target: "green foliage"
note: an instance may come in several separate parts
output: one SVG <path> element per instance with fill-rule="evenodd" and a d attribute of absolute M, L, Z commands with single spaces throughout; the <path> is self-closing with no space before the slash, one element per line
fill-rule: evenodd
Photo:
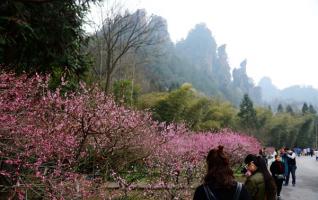
<path fill-rule="evenodd" d="M 115 101 L 120 104 L 133 105 L 135 105 L 137 102 L 139 94 L 140 88 L 137 86 L 132 84 L 132 81 L 128 80 L 118 80 L 120 81 L 115 81 L 113 85 L 113 94 L 115 98 Z"/>
<path fill-rule="evenodd" d="M 190 106 L 186 112 L 185 119 L 185 120 L 191 129 L 198 130 L 200 125 L 199 125 L 202 121 L 204 117 L 205 119 L 208 114 L 209 110 L 209 108 L 211 103 L 210 102 L 207 98 L 201 98 L 194 100 L 195 102 Z"/>
<path fill-rule="evenodd" d="M 293 146 L 298 133 L 298 130 L 301 124 L 301 119 L 294 117 L 289 114 L 285 113 L 282 113 L 272 118 L 269 128 L 269 139 L 268 144 L 278 147 L 286 146 L 291 147 Z"/>
<path fill-rule="evenodd" d="M 247 94 L 245 95 L 241 103 L 240 110 L 238 110 L 231 104 L 222 100 L 201 95 L 196 92 L 189 84 L 168 93 L 151 93 L 142 95 L 138 104 L 138 109 L 150 109 L 156 119 L 169 122 L 174 121 L 184 122 L 190 129 L 197 131 L 203 131 L 207 130 L 212 131 L 227 128 L 238 130 L 252 134 L 260 139 L 266 145 L 278 147 L 286 146 L 291 147 L 297 146 L 304 147 L 312 146 L 314 139 L 314 122 L 316 115 L 309 113 L 305 115 L 295 109 L 295 112 L 290 105 L 286 107 L 286 112 L 282 111 L 274 114 L 268 107 L 258 107 L 254 108 L 253 103 Z M 283 108 L 282 104 L 280 107 Z"/>
<path fill-rule="evenodd" d="M 302 113 L 293 113 L 287 112 L 278 113 L 270 118 L 267 122 L 264 127 L 263 133 L 268 133 L 262 135 L 263 141 L 267 141 L 265 143 L 271 146 L 280 147 L 284 146 L 291 147 L 297 146 L 302 147 L 307 147 L 313 145 L 314 137 L 314 121 L 317 116 L 310 114 L 303 115 Z"/>
<path fill-rule="evenodd" d="M 74 0 L 60 1 L 31 1 L 5 0 L 1 1 L 0 12 L 0 64 L 9 69 L 14 70 L 19 73 L 24 71 L 30 73 L 54 73 L 55 76 L 62 74 L 67 78 L 74 80 L 78 80 L 84 73 L 90 63 L 89 57 L 82 51 L 82 47 L 85 42 L 85 36 L 82 27 L 84 15 L 88 11 L 89 3 L 98 1 L 97 0 L 79 1 Z M 58 81 L 62 77 L 57 77 L 52 85 L 56 85 Z"/>
<path fill-rule="evenodd" d="M 125 169 L 120 173 L 122 177 L 124 177 L 125 180 L 131 183 L 134 182 L 138 181 L 139 182 L 144 180 L 148 178 L 149 181 L 149 171 L 146 166 L 141 163 L 135 162 L 137 163 L 132 163 L 130 167 L 129 165 L 129 168 Z"/>
<path fill-rule="evenodd" d="M 257 125 L 257 129 L 262 129 L 266 128 L 271 119 L 272 119 L 273 115 L 272 111 L 265 108 L 259 107 L 257 107 L 256 110 Z"/>
<path fill-rule="evenodd" d="M 291 114 L 292 116 L 294 113 L 293 108 L 289 105 L 287 105 L 286 110 L 286 112 Z"/>
<path fill-rule="evenodd" d="M 243 129 L 247 130 L 247 131 L 252 129 L 255 128 L 256 128 L 257 123 L 256 112 L 253 106 L 253 103 L 247 94 L 245 94 L 242 101 L 240 105 L 240 110 L 238 114 L 239 120 L 240 118 L 240 123 Z"/>
<path fill-rule="evenodd" d="M 184 84 L 178 89 L 171 92 L 167 97 L 167 98 L 160 101 L 155 105 L 154 110 L 154 118 L 160 121 L 173 122 L 180 122 L 183 120 L 186 113 L 186 110 L 189 105 L 189 100 L 193 95 L 193 90 L 191 85 L 189 84 Z"/>
<path fill-rule="evenodd" d="M 195 102 L 189 108 L 186 115 L 185 120 L 189 127 L 194 130 L 219 130 L 223 128 L 232 127 L 233 123 L 233 118 L 235 115 L 236 111 L 230 103 L 224 102 L 214 99 L 203 97 L 197 97 L 197 99 L 193 100 Z"/>
<path fill-rule="evenodd" d="M 277 108 L 277 113 L 283 113 L 284 112 L 284 108 L 283 108 L 282 104 L 279 104 Z"/>
<path fill-rule="evenodd" d="M 158 93 L 148 93 L 140 96 L 140 98 L 138 100 L 137 108 L 144 110 L 145 109 L 154 108 L 155 106 L 158 102 L 166 99 L 168 95 L 168 93 L 160 92 L 156 92 Z"/>
<path fill-rule="evenodd" d="M 156 120 L 170 122 L 184 122 L 190 129 L 199 131 L 206 130 L 217 130 L 234 126 L 234 117 L 236 114 L 236 110 L 230 103 L 219 100 L 206 97 L 199 94 L 189 84 L 185 84 L 177 89 L 168 93 L 153 93 L 142 95 L 138 104 L 138 109 L 150 109 L 153 111 L 153 115 Z"/>
<path fill-rule="evenodd" d="M 315 108 L 314 109 L 313 105 L 310 104 L 309 109 L 309 113 L 314 114 L 318 113 L 317 112 Z"/>
<path fill-rule="evenodd" d="M 302 108 L 302 112 L 304 115 L 308 113 L 309 113 L 309 108 L 307 104 L 308 103 L 304 103 Z"/>
<path fill-rule="evenodd" d="M 295 140 L 295 145 L 297 146 L 306 147 L 311 146 L 313 142 L 308 142 L 312 139 L 311 135 L 313 132 L 313 125 L 314 119 L 311 117 L 305 117 L 304 116 L 303 121 L 299 129 L 299 133 L 298 134 L 296 142 Z"/>

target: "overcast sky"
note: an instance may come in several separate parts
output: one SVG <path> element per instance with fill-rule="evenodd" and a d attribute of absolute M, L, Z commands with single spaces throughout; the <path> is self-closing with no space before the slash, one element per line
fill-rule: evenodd
<path fill-rule="evenodd" d="M 296 84 L 303 85 L 311 85 L 318 89 L 318 0 L 194 0 L 127 0 L 123 1 L 128 8 L 133 11 L 138 8 L 145 8 L 149 14 L 154 14 L 162 16 L 167 20 L 169 33 L 174 42 L 186 37 L 187 33 L 191 29 L 197 24 L 202 22 L 206 23 L 215 38 L 218 45 L 227 44 L 227 52 L 229 57 L 229 61 L 232 68 L 239 67 L 240 62 L 246 58 L 248 62 L 247 67 L 247 72 L 249 76 L 253 78 L 256 84 L 264 76 L 270 77 L 275 85 L 281 88 Z M 91 18 L 95 19 L 99 9 L 93 8 Z"/>

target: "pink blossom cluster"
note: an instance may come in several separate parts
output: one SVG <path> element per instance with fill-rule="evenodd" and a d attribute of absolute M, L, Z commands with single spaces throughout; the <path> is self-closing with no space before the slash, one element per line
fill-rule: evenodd
<path fill-rule="evenodd" d="M 176 181 L 178 184 L 178 177 L 184 171 L 186 175 L 194 175 L 195 171 L 202 175 L 205 173 L 204 162 L 209 150 L 216 148 L 220 145 L 224 146 L 224 149 L 228 156 L 233 167 L 242 163 L 246 155 L 251 154 L 257 154 L 261 146 L 259 142 L 256 138 L 228 130 L 224 130 L 217 133 L 207 132 L 192 132 L 181 125 L 175 131 L 175 135 L 168 142 L 164 143 L 159 150 L 155 152 L 152 162 L 148 163 L 150 167 L 156 168 L 160 170 L 162 174 L 166 174 L 161 177 L 161 181 Z"/>
<path fill-rule="evenodd" d="M 258 142 L 256 138 L 252 137 L 242 134 L 234 132 L 230 130 L 223 130 L 217 133 L 205 132 L 199 132 L 195 133 L 191 132 L 182 135 L 176 138 L 169 143 L 167 149 L 171 148 L 173 149 L 173 146 L 178 146 L 178 149 L 173 150 L 177 155 L 182 155 L 188 157 L 192 157 L 192 161 L 193 160 L 198 162 L 204 159 L 210 149 L 215 148 L 220 145 L 224 146 L 226 152 L 232 160 L 232 164 L 236 164 L 241 162 L 246 155 L 252 153 L 257 153 L 260 147 L 260 143 Z"/>
<path fill-rule="evenodd" d="M 12 73 L 0 73 L 0 155 L 1 161 L 0 176 L 6 178 L 12 187 L 12 195 L 17 193 L 22 200 L 25 191 L 38 185 L 46 191 L 41 193 L 52 199 L 59 199 L 76 197 L 83 198 L 92 196 L 99 191 L 97 182 L 102 180 L 94 175 L 92 182 L 84 178 L 86 171 L 81 166 L 93 157 L 94 161 L 94 169 L 108 173 L 125 188 L 130 188 L 128 182 L 117 173 L 133 163 L 139 162 L 149 167 L 150 172 L 159 172 L 159 181 L 165 185 L 173 178 L 178 178 L 181 172 L 191 170 L 201 165 L 204 158 L 209 150 L 220 145 L 224 146 L 233 163 L 241 162 L 244 156 L 249 153 L 256 153 L 261 146 L 255 138 L 227 130 L 217 133 L 194 133 L 181 124 L 166 124 L 153 121 L 150 113 L 127 108 L 117 105 L 110 96 L 106 95 L 96 87 L 89 88 L 82 84 L 80 91 L 63 94 L 59 88 L 55 92 L 48 90 L 48 83 L 49 77 L 37 76 L 29 77 L 25 75 L 17 76 Z M 90 168 L 92 164 L 88 163 L 85 167 Z"/>
<path fill-rule="evenodd" d="M 142 160 L 153 152 L 156 147 L 163 142 L 163 136 L 167 135 L 161 125 L 151 119 L 151 114 L 125 108 L 116 104 L 111 97 L 107 96 L 96 88 L 87 89 L 84 85 L 80 91 L 62 95 L 59 89 L 54 92 L 48 90 L 47 77 L 28 77 L 24 75 L 17 77 L 13 74 L 3 73 L 0 76 L 0 155 L 5 165 L 1 169 L 1 175 L 8 177 L 13 184 L 23 181 L 27 185 L 27 180 L 21 180 L 22 173 L 31 173 L 51 189 L 45 193 L 57 196 L 54 187 L 66 181 L 74 182 L 74 174 L 78 165 L 90 155 L 89 149 L 93 149 L 96 160 L 96 164 L 114 168 L 126 165 L 133 161 Z"/>

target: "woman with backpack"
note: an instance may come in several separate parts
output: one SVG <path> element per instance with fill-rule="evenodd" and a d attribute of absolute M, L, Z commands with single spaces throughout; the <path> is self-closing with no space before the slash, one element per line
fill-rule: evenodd
<path fill-rule="evenodd" d="M 234 178 L 233 172 L 230 167 L 229 160 L 223 151 L 223 146 L 220 146 L 216 149 L 210 150 L 206 159 L 207 165 L 207 173 L 204 179 L 204 183 L 197 188 L 194 195 L 194 200 L 251 200 L 251 199 L 245 187 L 240 183 L 235 181 Z"/>
<path fill-rule="evenodd" d="M 274 180 L 268 170 L 265 162 L 262 157 L 250 154 L 246 157 L 244 161 L 246 165 L 247 166 L 245 166 L 250 175 L 247 179 L 245 183 L 246 188 L 250 195 L 253 200 L 276 200 L 276 186 Z"/>
<path fill-rule="evenodd" d="M 282 188 L 283 181 L 285 180 L 285 169 L 284 165 L 281 161 L 281 159 L 279 155 L 276 155 L 275 157 L 275 161 L 271 164 L 270 169 L 272 175 L 275 181 L 277 189 L 277 195 L 278 199 L 280 197 L 280 193 Z"/>

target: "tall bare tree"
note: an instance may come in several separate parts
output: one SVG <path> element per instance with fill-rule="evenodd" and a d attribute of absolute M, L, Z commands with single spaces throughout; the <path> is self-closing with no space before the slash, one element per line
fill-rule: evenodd
<path fill-rule="evenodd" d="M 161 43 L 166 40 L 166 34 L 161 32 L 167 30 L 162 28 L 166 26 L 165 21 L 160 17 L 152 15 L 147 17 L 145 10 L 138 10 L 133 13 L 127 11 L 121 12 L 120 6 L 116 5 L 106 11 L 101 13 L 102 20 L 101 27 L 95 31 L 95 34 L 92 42 L 93 50 L 95 53 L 95 60 L 94 71 L 98 78 L 103 81 L 105 92 L 109 92 L 112 77 L 114 70 L 118 67 L 121 60 L 130 53 L 135 53 L 140 48 Z M 105 18 L 102 14 L 106 14 Z"/>

